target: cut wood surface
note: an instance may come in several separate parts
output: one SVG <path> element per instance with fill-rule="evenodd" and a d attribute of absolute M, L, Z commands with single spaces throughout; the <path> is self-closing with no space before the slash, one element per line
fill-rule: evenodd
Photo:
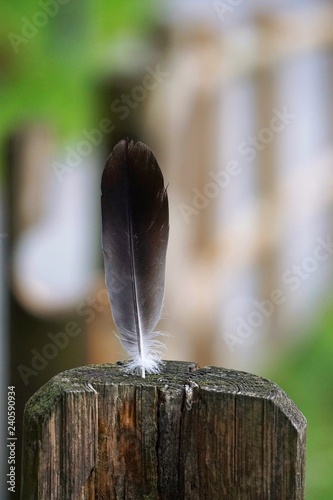
<path fill-rule="evenodd" d="M 252 374 L 216 367 L 198 368 L 194 363 L 166 361 L 159 375 L 148 375 L 145 379 L 125 373 L 121 364 L 92 365 L 73 369 L 57 375 L 39 390 L 26 405 L 24 419 L 23 462 L 21 499 L 25 500 L 110 499 L 173 499 L 206 500 L 219 499 L 287 500 L 304 499 L 305 448 L 306 421 L 294 403 L 276 384 Z"/>

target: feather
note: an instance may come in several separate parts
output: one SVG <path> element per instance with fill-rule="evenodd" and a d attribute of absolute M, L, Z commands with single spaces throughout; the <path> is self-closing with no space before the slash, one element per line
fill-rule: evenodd
<path fill-rule="evenodd" d="M 166 254 L 169 230 L 168 199 L 162 173 L 152 151 L 144 144 L 140 142 L 135 143 L 127 139 L 119 142 L 114 148 L 106 163 L 102 178 L 102 195 L 101 199 L 102 215 L 102 243 L 106 282 L 114 320 L 119 332 L 121 342 L 131 359 L 127 366 L 127 370 L 134 371 L 139 367 L 143 378 L 146 372 L 155 373 L 159 370 L 161 342 L 157 338 L 159 334 L 154 329 L 160 318 L 163 304 Z"/>

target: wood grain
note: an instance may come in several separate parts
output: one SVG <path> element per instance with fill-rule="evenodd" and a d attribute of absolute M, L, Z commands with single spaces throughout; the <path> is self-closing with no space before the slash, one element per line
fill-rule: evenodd
<path fill-rule="evenodd" d="M 120 364 L 93 365 L 74 369 L 57 375 L 38 391 L 26 405 L 24 421 L 22 500 L 110 499 L 183 499 L 200 500 L 225 499 L 288 500 L 304 498 L 305 443 L 306 419 L 286 394 L 275 383 L 251 374 L 215 367 L 198 368 L 194 363 L 167 361 L 159 375 L 150 375 L 145 379 L 124 373 Z"/>

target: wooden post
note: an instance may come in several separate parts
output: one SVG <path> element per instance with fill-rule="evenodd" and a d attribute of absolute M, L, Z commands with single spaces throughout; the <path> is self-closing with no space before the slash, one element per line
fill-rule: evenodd
<path fill-rule="evenodd" d="M 149 375 L 144 379 L 124 373 L 120 364 L 93 365 L 73 369 L 57 375 L 39 390 L 26 405 L 24 419 L 23 464 L 21 498 L 25 500 L 132 499 L 173 499 L 207 500 L 220 499 L 290 500 L 304 498 L 305 442 L 306 420 L 292 401 L 276 384 L 252 374 L 214 367 L 199 368 L 193 363 L 167 361 L 159 375 Z"/>

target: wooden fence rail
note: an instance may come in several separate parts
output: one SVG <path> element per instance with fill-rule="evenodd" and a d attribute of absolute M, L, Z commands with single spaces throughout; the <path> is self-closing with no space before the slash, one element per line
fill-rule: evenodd
<path fill-rule="evenodd" d="M 34 395 L 26 405 L 24 423 L 22 489 L 21 494 L 23 500 L 112 499 L 179 499 L 202 500 L 224 499 L 287 500 L 304 499 L 305 444 L 306 421 L 294 403 L 276 384 L 252 374 L 214 367 L 199 368 L 193 363 L 167 361 L 159 375 L 149 375 L 144 379 L 124 373 L 120 365 L 92 365 L 66 371 L 54 377 Z"/>

